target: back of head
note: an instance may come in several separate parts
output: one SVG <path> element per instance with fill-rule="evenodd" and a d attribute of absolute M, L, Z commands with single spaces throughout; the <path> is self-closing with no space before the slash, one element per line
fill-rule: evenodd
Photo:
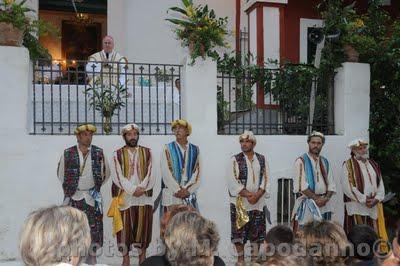
<path fill-rule="evenodd" d="M 190 206 L 186 205 L 176 205 L 172 207 L 168 211 L 164 213 L 161 219 L 160 234 L 160 235 L 163 240 L 165 232 L 165 231 L 168 224 L 171 219 L 177 214 L 181 212 L 190 211 L 196 212 L 197 210 Z"/>
<path fill-rule="evenodd" d="M 71 256 L 80 258 L 85 257 L 91 242 L 89 224 L 86 216 L 81 210 L 66 206 L 60 207 L 52 207 L 40 209 L 30 214 L 24 224 L 21 233 L 19 246 L 22 258 L 25 264 L 31 266 L 46 266 L 68 261 Z"/>
<path fill-rule="evenodd" d="M 369 226 L 365 225 L 355 225 L 349 232 L 347 236 L 349 241 L 353 244 L 354 257 L 361 260 L 372 260 L 374 257 L 374 245 L 378 239 L 376 232 Z"/>
<path fill-rule="evenodd" d="M 306 263 L 305 259 L 301 257 L 297 257 L 293 255 L 288 255 L 290 256 L 283 257 L 275 256 L 270 258 L 265 262 L 261 265 L 264 266 L 309 266 Z"/>
<path fill-rule="evenodd" d="M 184 265 L 212 265 L 214 253 L 217 249 L 219 237 L 216 227 L 214 223 L 202 217 L 198 212 L 186 211 L 177 214 L 170 220 L 167 226 L 165 234 L 165 242 L 167 249 L 167 258 L 170 263 L 177 266 Z"/>
<path fill-rule="evenodd" d="M 313 265 L 322 265 L 326 266 L 335 265 L 343 265 L 347 258 L 349 246 L 345 232 L 338 224 L 327 221 L 316 221 L 306 224 L 298 233 L 298 239 L 306 250 Z"/>
<path fill-rule="evenodd" d="M 266 235 L 266 242 L 269 246 L 271 244 L 277 246 L 284 243 L 287 244 L 293 244 L 294 240 L 294 236 L 293 232 L 289 227 L 282 225 L 278 225 L 270 229 Z"/>

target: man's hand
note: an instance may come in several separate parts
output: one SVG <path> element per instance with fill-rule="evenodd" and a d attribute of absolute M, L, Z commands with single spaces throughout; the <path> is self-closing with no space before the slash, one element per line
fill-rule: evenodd
<path fill-rule="evenodd" d="M 138 186 L 133 194 L 133 196 L 138 197 L 142 196 L 145 192 L 145 189 L 139 186 Z"/>
<path fill-rule="evenodd" d="M 252 193 L 248 191 L 248 190 L 244 188 L 245 189 L 242 189 L 239 193 L 240 196 L 248 199 L 251 195 Z"/>
<path fill-rule="evenodd" d="M 182 199 L 189 197 L 190 194 L 187 189 L 183 188 L 182 187 L 179 191 L 174 194 L 174 196 Z"/>
<path fill-rule="evenodd" d="M 317 197 L 315 200 L 315 202 L 318 207 L 322 207 L 326 205 L 326 204 L 329 200 L 328 198 L 324 197 Z"/>
<path fill-rule="evenodd" d="M 369 208 L 373 208 L 375 205 L 379 203 L 379 201 L 377 199 L 373 198 L 367 198 L 366 202 L 366 206 Z"/>
<path fill-rule="evenodd" d="M 260 198 L 258 198 L 256 193 L 250 193 L 250 195 L 247 199 L 249 203 L 253 205 L 254 204 L 256 204 L 259 199 Z"/>
<path fill-rule="evenodd" d="M 249 192 L 250 194 L 251 195 L 247 198 L 249 203 L 252 204 L 252 205 L 257 203 L 264 193 L 266 191 L 259 189 L 257 192 L 253 193 Z"/>

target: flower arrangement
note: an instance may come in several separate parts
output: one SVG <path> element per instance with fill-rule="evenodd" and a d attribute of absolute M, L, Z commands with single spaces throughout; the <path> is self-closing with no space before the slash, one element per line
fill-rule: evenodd
<path fill-rule="evenodd" d="M 179 13 L 182 18 L 167 18 L 166 20 L 177 26 L 174 31 L 178 40 L 180 40 L 183 47 L 188 47 L 191 58 L 190 64 L 193 65 L 197 57 L 202 57 L 204 60 L 206 56 L 210 57 L 217 61 L 218 57 L 218 54 L 215 48 L 220 47 L 229 47 L 225 41 L 225 37 L 227 34 L 226 28 L 228 17 L 221 18 L 217 18 L 213 9 L 209 9 L 207 5 L 203 6 L 202 5 L 194 6 L 193 1 L 191 0 L 182 0 L 183 7 L 171 7 L 169 10 Z"/>
<path fill-rule="evenodd" d="M 112 130 L 111 121 L 112 116 L 114 116 L 115 112 L 119 110 L 125 106 L 125 101 L 129 96 L 127 92 L 127 88 L 121 84 L 112 84 L 110 85 L 102 84 L 98 81 L 91 85 L 85 90 L 85 94 L 89 96 L 89 106 L 100 112 L 104 119 L 103 128 L 106 134 L 110 134 Z"/>
<path fill-rule="evenodd" d="M 358 53 L 367 54 L 375 47 L 375 43 L 374 39 L 367 32 L 367 28 L 364 22 L 368 19 L 367 15 L 359 15 L 353 10 L 355 9 L 350 9 L 347 14 L 343 19 L 344 23 L 344 30 L 341 37 L 341 41 L 343 45 L 344 51 L 348 54 L 354 52 L 351 50 L 352 48 Z"/>
<path fill-rule="evenodd" d="M 0 23 L 9 31 L 11 30 L 16 32 L 17 40 L 10 45 L 5 39 L 3 45 L 8 45 L 21 46 L 21 42 L 29 51 L 30 56 L 33 61 L 39 58 L 51 60 L 51 57 L 47 49 L 40 44 L 36 36 L 40 36 L 48 34 L 58 35 L 59 31 L 50 23 L 40 20 L 34 20 L 25 14 L 29 12 L 33 12 L 35 11 L 25 6 L 26 0 L 24 0 L 18 3 L 14 0 L 4 0 L 0 5 Z"/>

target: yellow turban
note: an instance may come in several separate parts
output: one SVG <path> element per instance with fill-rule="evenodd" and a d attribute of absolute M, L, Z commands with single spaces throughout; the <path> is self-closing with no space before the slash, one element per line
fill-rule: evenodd
<path fill-rule="evenodd" d="M 186 120 L 182 119 L 179 119 L 172 121 L 171 126 L 172 131 L 175 127 L 179 125 L 180 126 L 186 127 L 188 130 L 188 135 L 191 135 L 192 131 L 192 127 L 191 126 Z"/>
<path fill-rule="evenodd" d="M 90 124 L 84 124 L 79 126 L 75 129 L 74 133 L 77 134 L 78 134 L 85 131 L 92 131 L 90 132 L 94 133 L 98 130 L 97 129 L 94 125 Z"/>

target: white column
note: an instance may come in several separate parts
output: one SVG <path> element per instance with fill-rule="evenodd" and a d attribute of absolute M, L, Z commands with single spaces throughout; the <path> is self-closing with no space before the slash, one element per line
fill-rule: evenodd
<path fill-rule="evenodd" d="M 125 38 L 126 34 L 125 30 L 126 20 L 126 15 L 129 10 L 126 9 L 126 0 L 121 0 L 117 1 L 107 1 L 107 34 L 113 36 L 115 43 L 115 49 L 124 56 L 127 56 L 126 49 L 126 42 Z"/>
<path fill-rule="evenodd" d="M 187 119 L 192 124 L 193 130 L 193 136 L 215 136 L 217 133 L 217 103 L 216 99 L 217 77 L 217 70 L 216 63 L 210 59 L 203 60 L 198 58 L 193 66 L 186 64 L 184 68 L 183 82 L 184 86 L 182 89 L 182 104 L 183 118 Z"/>
<path fill-rule="evenodd" d="M 357 136 L 368 139 L 369 118 L 370 104 L 370 68 L 369 64 L 353 63 L 344 63 L 341 68 L 338 69 L 338 72 L 335 77 L 335 93 L 334 97 L 335 101 L 335 133 L 337 134 L 349 136 Z"/>
<path fill-rule="evenodd" d="M 264 30 L 263 34 L 264 50 L 264 62 L 266 62 L 270 59 L 279 61 L 280 57 L 280 12 L 279 8 L 273 7 L 263 7 L 263 26 Z"/>
<path fill-rule="evenodd" d="M 249 51 L 252 56 L 253 54 L 252 62 L 250 63 L 255 64 L 256 64 L 257 60 L 257 16 L 256 8 L 249 13 Z"/>
<path fill-rule="evenodd" d="M 0 108 L 0 112 L 2 115 L 0 117 L 0 135 L 6 132 L 14 131 L 17 134 L 27 135 L 28 95 L 28 88 L 32 88 L 30 82 L 33 78 L 29 76 L 29 68 L 30 64 L 28 51 L 26 48 L 22 47 L 0 46 L 0 81 L 1 79 L 0 94 L 7 99 L 1 101 Z"/>

